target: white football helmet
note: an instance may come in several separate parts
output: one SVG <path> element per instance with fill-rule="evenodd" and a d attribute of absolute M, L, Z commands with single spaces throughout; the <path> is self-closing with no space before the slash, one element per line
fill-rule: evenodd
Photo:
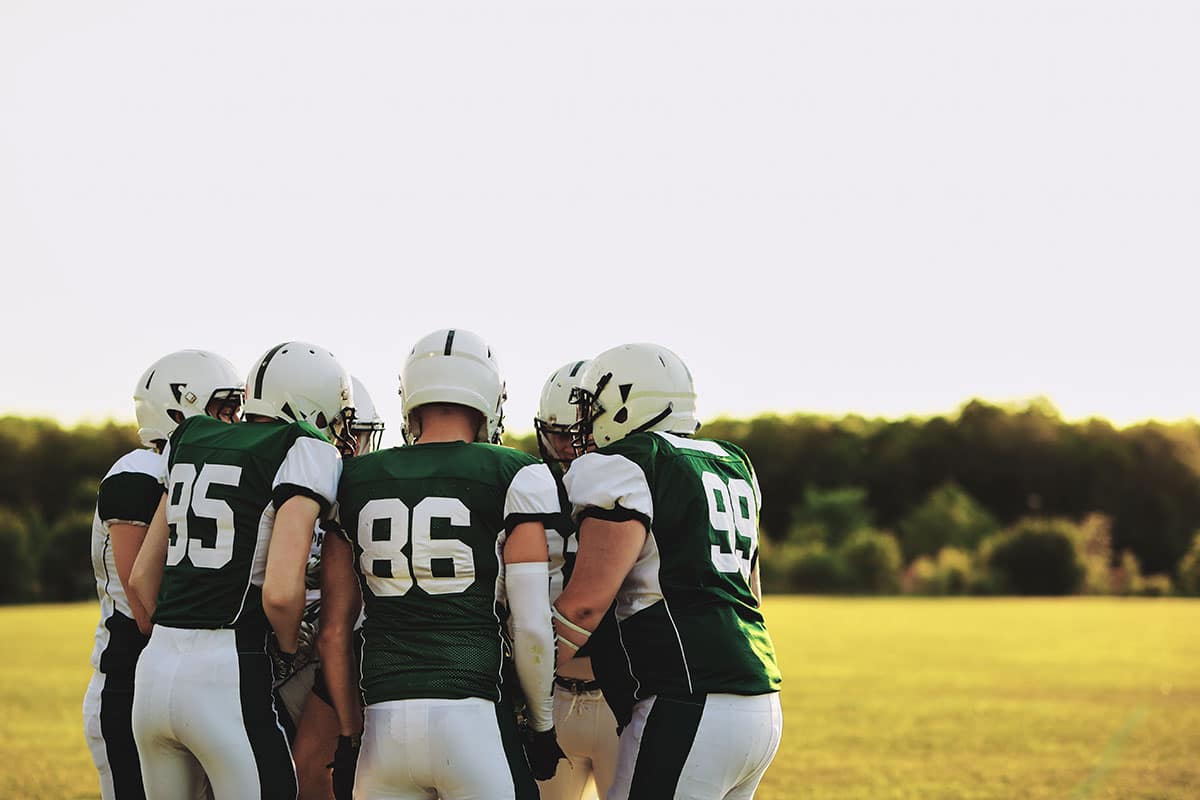
<path fill-rule="evenodd" d="M 591 433 L 597 447 L 602 447 L 635 432 L 656 430 L 691 436 L 699 429 L 700 423 L 696 416 L 696 395 L 690 371 L 677 355 L 665 347 L 646 342 L 619 346 L 598 355 L 587 368 L 581 378 L 581 386 L 573 391 L 572 401 L 580 407 L 579 420 L 573 428 L 577 453 L 587 446 L 586 437 Z"/>
<path fill-rule="evenodd" d="M 564 469 L 571 459 L 562 457 L 549 436 L 553 434 L 570 435 L 577 420 L 578 406 L 571 403 L 572 390 L 582 385 L 581 379 L 590 361 L 580 360 L 567 363 L 550 375 L 543 387 L 534 421 L 539 451 L 544 462 L 560 470 Z"/>
<path fill-rule="evenodd" d="M 140 377 L 134 392 L 135 412 L 139 428 L 139 437 L 144 445 L 151 447 L 158 441 L 165 441 L 184 418 L 206 413 L 211 401 L 219 400 L 240 405 L 244 394 L 244 383 L 232 363 L 217 354 L 201 350 L 189 349 L 171 353 L 155 361 Z"/>
<path fill-rule="evenodd" d="M 503 429 L 503 404 L 506 394 L 498 363 L 490 348 L 482 338 L 470 331 L 459 328 L 438 330 L 420 339 L 409 354 L 400 376 L 400 392 L 402 407 L 404 439 L 411 445 L 420 438 L 420 430 L 411 412 L 423 405 L 433 403 L 448 403 L 466 406 L 480 412 L 484 417 L 476 436 L 476 441 L 499 443 Z"/>
<path fill-rule="evenodd" d="M 355 406 L 354 418 L 349 429 L 357 441 L 356 455 L 364 455 L 378 450 L 381 442 L 385 424 L 378 414 L 371 398 L 364 384 L 355 376 L 351 376 Z"/>
<path fill-rule="evenodd" d="M 350 432 L 354 411 L 352 386 L 349 374 L 330 352 L 316 345 L 292 340 L 273 347 L 255 362 L 247 381 L 244 414 L 255 414 L 287 422 L 305 421 L 326 434 L 340 449 L 353 451 L 354 440 Z"/>

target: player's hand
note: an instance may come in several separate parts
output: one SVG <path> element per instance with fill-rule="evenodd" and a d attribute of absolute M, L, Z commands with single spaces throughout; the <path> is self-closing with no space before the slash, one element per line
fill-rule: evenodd
<path fill-rule="evenodd" d="M 553 727 L 543 732 L 536 732 L 531 729 L 525 731 L 524 750 L 534 778 L 540 781 L 548 780 L 554 777 L 558 761 L 566 757 L 557 742 L 555 729 Z"/>
<path fill-rule="evenodd" d="M 336 747 L 333 761 L 326 766 L 332 769 L 332 787 L 335 800 L 352 800 L 356 768 L 361 742 L 359 736 L 339 736 Z"/>
<path fill-rule="evenodd" d="M 273 673 L 273 686 L 277 688 L 287 681 L 298 669 L 297 665 L 298 661 L 297 653 L 289 653 L 284 651 L 276 645 L 269 651 Z"/>

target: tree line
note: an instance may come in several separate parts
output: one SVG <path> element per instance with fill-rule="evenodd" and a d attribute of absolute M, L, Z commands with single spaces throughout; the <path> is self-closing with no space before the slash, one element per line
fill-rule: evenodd
<path fill-rule="evenodd" d="M 975 400 L 952 415 L 891 420 L 799 414 L 759 416 L 749 420 L 718 419 L 705 425 L 700 435 L 741 444 L 754 462 L 763 494 L 761 558 L 765 584 L 776 591 L 1066 594 L 1075 592 L 1200 594 L 1200 424 L 1189 422 L 1116 428 L 1102 419 L 1067 423 L 1043 400 L 1012 408 Z M 95 595 L 89 545 L 96 488 L 117 457 L 138 445 L 135 426 L 115 423 L 64 428 L 52 420 L 0 417 L 0 446 L 9 457 L 0 462 L 0 602 L 75 600 Z M 507 438 L 507 444 L 536 454 L 536 441 L 532 434 Z"/>

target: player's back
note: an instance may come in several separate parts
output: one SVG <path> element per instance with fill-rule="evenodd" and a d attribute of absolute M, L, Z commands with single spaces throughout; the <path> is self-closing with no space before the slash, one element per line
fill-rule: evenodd
<path fill-rule="evenodd" d="M 757 517 L 761 500 L 753 471 L 743 451 L 730 443 L 655 433 L 635 433 L 575 461 L 567 474 L 568 490 L 577 511 L 590 505 L 598 516 L 609 519 L 639 519 L 648 527 L 647 543 L 616 597 L 616 614 L 641 699 L 654 694 L 683 695 L 714 692 L 754 694 L 778 690 L 780 679 L 772 645 L 758 603 L 749 586 L 758 551 Z"/>
<path fill-rule="evenodd" d="M 304 423 L 260 422 L 229 425 L 199 415 L 183 421 L 171 437 L 167 453 L 167 514 L 171 535 L 154 623 L 179 628 L 234 628 L 265 632 L 267 624 L 260 599 L 276 509 L 294 495 L 308 496 L 328 509 L 336 488 L 339 460 L 336 449 L 315 429 Z"/>
<path fill-rule="evenodd" d="M 544 518 L 543 510 L 558 507 L 556 490 L 546 467 L 531 456 L 508 448 L 480 443 L 450 442 L 421 444 L 382 451 L 348 461 L 339 489 L 339 513 L 342 527 L 354 548 L 366 612 L 361 685 L 367 704 L 414 698 L 482 698 L 498 701 L 504 635 L 496 601 L 503 598 L 502 544 L 506 529 L 526 518 Z"/>

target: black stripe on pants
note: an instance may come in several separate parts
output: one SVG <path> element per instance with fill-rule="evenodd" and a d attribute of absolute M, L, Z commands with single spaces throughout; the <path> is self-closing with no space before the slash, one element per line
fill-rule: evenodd
<path fill-rule="evenodd" d="M 655 698 L 643 729 L 630 788 L 629 800 L 663 800 L 674 796 L 685 763 L 692 747 L 704 709 L 706 694 L 689 697 L 673 698 L 661 696 Z"/>
<path fill-rule="evenodd" d="M 257 767 L 262 800 L 295 800 L 298 791 L 296 773 L 287 739 L 280 725 L 274 702 L 272 687 L 272 674 L 269 658 L 265 653 L 239 652 L 240 696 L 243 721 Z"/>
<path fill-rule="evenodd" d="M 116 799 L 121 800 L 146 800 L 137 749 L 133 735 L 131 722 L 133 695 L 132 691 L 109 691 L 106 687 L 100 693 L 100 726 Z"/>
<path fill-rule="evenodd" d="M 513 782 L 515 800 L 539 800 L 539 790 L 526 759 L 520 735 L 516 724 L 515 713 L 510 700 L 505 695 L 495 705 L 497 722 L 503 747 Z"/>

